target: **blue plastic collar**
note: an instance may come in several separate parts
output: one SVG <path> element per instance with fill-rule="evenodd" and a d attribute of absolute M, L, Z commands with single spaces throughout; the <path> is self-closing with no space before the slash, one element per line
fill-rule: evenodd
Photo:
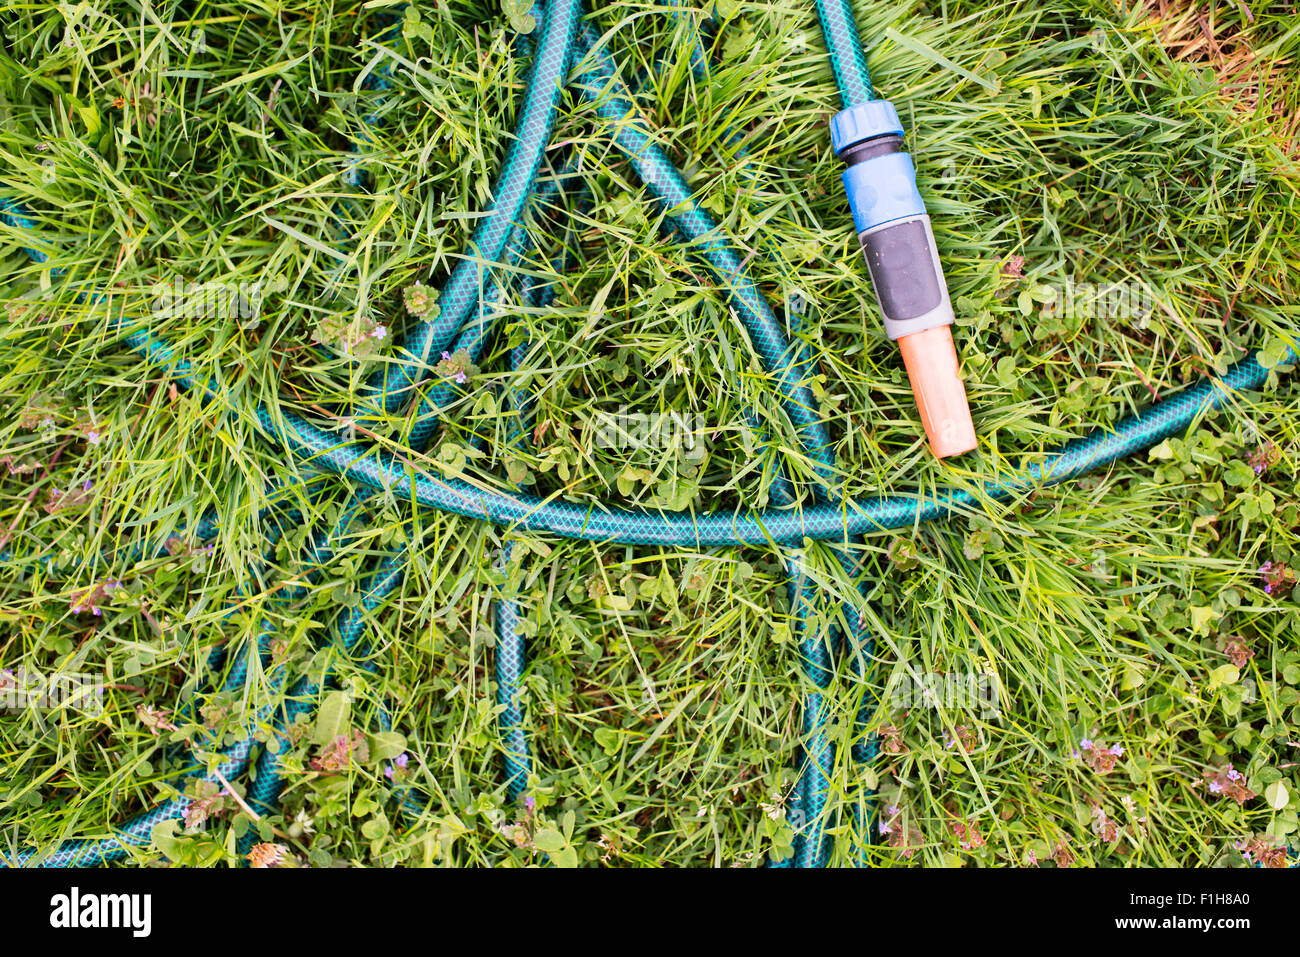
<path fill-rule="evenodd" d="M 889 134 L 903 134 L 903 127 L 894 106 L 888 100 L 877 99 L 864 102 L 836 114 L 829 123 L 833 150 L 837 155 L 850 146 L 871 138 Z"/>

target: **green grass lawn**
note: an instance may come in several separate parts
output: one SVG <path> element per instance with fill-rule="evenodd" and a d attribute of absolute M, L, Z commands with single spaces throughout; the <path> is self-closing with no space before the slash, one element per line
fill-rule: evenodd
<path fill-rule="evenodd" d="M 301 600 L 274 600 L 310 568 L 309 525 L 336 519 L 343 495 L 333 480 L 302 490 L 311 468 L 262 442 L 247 409 L 259 401 L 335 419 L 407 324 L 407 290 L 444 280 L 490 196 L 526 76 L 515 4 L 419 3 L 391 48 L 392 90 L 375 93 L 356 82 L 384 58 L 369 36 L 382 0 L 34 3 L 0 2 L 0 196 L 22 201 L 37 221 L 36 234 L 0 229 L 0 537 L 14 555 L 50 554 L 50 565 L 0 564 L 0 670 L 88 675 L 104 683 L 103 710 L 18 708 L 0 715 L 0 851 L 94 836 L 181 788 L 194 752 L 240 735 L 281 692 L 259 666 L 239 692 L 210 693 L 205 661 L 222 644 L 239 658 L 262 619 L 277 624 L 272 667 L 294 678 L 333 661 L 329 630 L 369 562 L 405 539 L 411 504 L 381 496 Z M 810 349 L 847 496 L 981 482 L 1260 348 L 1294 340 L 1300 311 L 1299 23 L 1290 2 L 1151 3 L 1193 25 L 1176 44 L 1149 11 L 1098 1 L 856 3 L 875 81 L 903 116 L 959 318 L 955 330 L 981 447 L 943 464 L 928 454 L 897 348 L 884 337 L 829 145 L 827 121 L 839 104 L 810 2 L 711 3 L 681 19 L 640 0 L 597 9 L 598 24 L 664 146 L 738 245 L 768 297 Z M 1300 388 L 1285 374 L 1186 435 L 1105 472 L 952 522 L 868 537 L 858 551 L 878 640 L 881 758 L 865 779 L 879 786 L 882 830 L 870 857 L 882 866 L 1238 865 L 1295 839 L 1300 802 L 1300 617 L 1290 565 L 1300 566 Z M 629 548 L 515 535 L 512 562 L 498 566 L 502 530 L 422 509 L 405 583 L 374 617 L 370 661 L 340 661 L 344 679 L 294 745 L 281 813 L 252 822 L 233 797 L 205 793 L 207 821 L 166 834 L 137 860 L 235 864 L 235 837 L 251 827 L 301 864 L 526 864 L 551 856 L 589 864 L 754 866 L 789 847 L 801 687 L 779 550 Z M 503 305 L 500 338 L 476 368 L 422 468 L 581 499 L 670 508 L 765 504 L 778 456 L 808 496 L 812 474 L 743 333 L 684 245 L 660 234 L 662 218 L 592 112 L 566 98 L 550 156 L 575 155 L 594 197 L 590 212 L 546 214 L 544 252 L 520 271 L 559 284 L 551 306 Z M 536 776 L 531 809 L 508 805 L 494 724 L 492 601 L 517 596 L 530 640 L 526 697 Z M 225 403 L 182 392 L 108 333 L 111 316 L 151 313 L 175 279 L 248 294 L 253 309 L 220 302 L 155 323 L 199 371 L 227 384 Z M 702 424 L 695 448 L 598 442 L 602 421 L 622 411 Z M 505 453 L 504 385 L 536 391 L 531 447 Z M 709 82 L 690 74 L 685 24 L 712 11 L 719 21 Z M 829 621 L 856 586 L 822 548 L 808 549 Z M 428 800 L 415 821 L 397 816 L 382 756 L 407 753 L 400 778 Z M 132 554 L 191 525 L 215 507 L 222 528 L 209 551 L 180 534 L 166 558 Z M 304 510 L 272 548 L 258 519 L 272 489 Z M 847 743 L 861 687 L 844 675 L 833 690 L 835 740 Z M 359 114 L 383 117 L 361 150 L 374 190 L 346 182 Z M 864 776 L 841 748 L 830 800 L 844 813 Z M 381 442 L 403 441 L 405 412 L 368 429 Z M 848 813 L 839 814 L 833 864 L 848 860 Z M 747 408 L 771 431 L 772 448 L 754 445 Z M 535 343 L 519 370 L 504 372 L 512 346 Z M 35 238 L 51 257 L 37 265 L 21 249 Z M 400 740 L 375 722 L 386 701 Z M 983 693 L 922 695 L 937 683 Z"/>

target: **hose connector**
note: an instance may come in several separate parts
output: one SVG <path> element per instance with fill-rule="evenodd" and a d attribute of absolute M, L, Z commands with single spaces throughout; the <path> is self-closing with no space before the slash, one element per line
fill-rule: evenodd
<path fill-rule="evenodd" d="M 954 315 L 930 222 L 917 187 L 912 159 L 903 149 L 903 128 L 893 104 L 879 99 L 867 101 L 836 114 L 831 121 L 832 149 L 846 165 L 842 178 L 888 336 L 899 343 L 930 448 L 938 458 L 955 456 L 976 448 L 976 438 L 950 328 Z"/>

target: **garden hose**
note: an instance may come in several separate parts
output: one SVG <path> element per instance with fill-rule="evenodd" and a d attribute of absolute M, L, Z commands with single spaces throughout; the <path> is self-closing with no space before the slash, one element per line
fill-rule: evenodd
<path fill-rule="evenodd" d="M 540 532 L 597 542 L 690 547 L 761 545 L 807 547 L 811 541 L 845 546 L 864 534 L 977 512 L 1109 464 L 1185 431 L 1240 390 L 1262 387 L 1273 370 L 1251 354 L 1216 377 L 1208 377 L 1106 430 L 1091 433 L 1004 477 L 967 487 L 871 497 L 838 498 L 832 444 L 786 334 L 738 255 L 642 123 L 591 23 L 578 24 L 577 0 L 550 0 L 546 10 L 520 121 L 489 209 L 443 290 L 438 318 L 413 325 L 399 354 L 370 382 L 365 398 L 389 414 L 412 400 L 431 372 L 429 360 L 455 340 L 476 355 L 489 334 L 484 276 L 511 257 L 512 236 L 527 238 L 524 210 L 536 191 L 538 172 L 570 66 L 576 66 L 573 82 L 668 213 L 668 222 L 710 270 L 775 385 L 816 483 L 810 504 L 778 492 L 775 507 L 676 512 L 631 508 L 600 501 L 577 502 L 500 490 L 472 480 L 431 475 L 397 450 L 346 439 L 278 406 L 234 407 L 220 379 L 202 380 L 171 346 L 139 322 L 121 321 L 122 340 L 184 386 L 204 392 L 214 405 L 254 425 L 257 433 L 306 465 L 435 509 L 504 526 L 515 532 Z M 808 690 L 803 711 L 805 762 L 799 799 L 811 822 L 796 846 L 797 864 L 816 865 L 827 859 L 825 796 L 834 752 L 829 741 L 830 706 L 820 687 Z M 156 824 L 183 816 L 190 799 L 181 794 L 132 819 L 110 838 L 63 842 L 56 850 L 22 849 L 16 862 L 52 865 L 96 863 L 126 857 L 130 846 L 147 847 Z M 871 100 L 871 85 L 850 10 L 844 0 L 816 4 L 846 111 Z M 360 604 L 343 610 L 336 630 L 339 651 L 353 656 L 364 648 L 367 620 L 401 579 L 407 556 L 398 550 L 368 572 Z M 521 716 L 515 714 L 522 646 L 498 652 L 498 672 L 510 682 L 502 728 L 509 790 L 517 797 L 530 770 Z M 255 744 L 250 736 L 212 755 L 193 772 L 190 780 L 233 781 L 246 772 Z M 278 714 L 259 714 L 282 734 L 294 717 L 311 712 L 329 674 L 318 680 L 301 679 L 289 692 Z M 409 448 L 415 450 L 430 439 L 453 389 L 442 385 L 423 394 Z M 267 809 L 274 807 L 281 778 L 272 749 L 262 749 L 248 799 Z M 820 686 L 833 675 L 824 635 L 801 635 L 804 670 Z M 808 629 L 815 584 L 791 577 L 797 623 Z M 36 226 L 20 207 L 6 201 L 0 219 L 8 225 L 30 230 Z M 861 633 L 848 638 L 863 674 L 869 658 Z M 497 608 L 497 629 L 518 611 L 502 601 Z M 315 545 L 325 555 L 345 522 Z M 864 845 L 870 826 L 856 823 L 856 839 Z M 408 541 L 418 535 L 418 513 L 408 524 Z M 46 262 L 46 250 L 31 247 L 32 258 Z M 1281 365 L 1297 360 L 1292 349 Z"/>
<path fill-rule="evenodd" d="M 363 442 L 342 440 L 292 413 L 258 406 L 253 413 L 263 437 L 314 466 L 425 506 L 512 529 L 609 544 L 655 545 L 700 548 L 733 545 L 801 544 L 805 541 L 843 541 L 859 535 L 901 528 L 949 517 L 975 516 L 984 505 L 1026 497 L 1043 485 L 1057 484 L 1110 464 L 1181 433 L 1207 413 L 1225 405 L 1235 392 L 1262 387 L 1273 369 L 1296 362 L 1296 351 L 1291 348 L 1277 366 L 1264 366 L 1253 352 L 1220 375 L 1210 375 L 1106 429 L 1096 430 L 1043 455 L 1042 460 L 970 488 L 942 487 L 908 493 L 859 497 L 787 509 L 737 507 L 698 513 L 631 508 L 603 502 L 579 502 L 498 490 L 468 481 L 420 472 L 405 458 Z M 189 365 L 152 334 L 133 331 L 124 341 L 180 383 L 203 389 L 215 403 L 226 405 L 224 388 L 215 381 L 199 386 Z"/>
<path fill-rule="evenodd" d="M 858 33 L 855 16 L 848 0 L 814 0 L 822 34 L 826 44 L 831 67 L 844 109 L 848 110 L 873 98 L 873 87 L 866 60 L 864 48 Z"/>

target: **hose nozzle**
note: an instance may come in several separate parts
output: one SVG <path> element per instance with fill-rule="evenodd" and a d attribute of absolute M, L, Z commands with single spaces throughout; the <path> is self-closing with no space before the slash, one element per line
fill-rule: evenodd
<path fill-rule="evenodd" d="M 869 100 L 836 115 L 831 122 L 831 139 L 837 156 L 847 164 L 842 179 L 888 336 L 899 343 L 929 443 L 937 458 L 958 455 L 976 448 L 976 438 L 949 326 L 955 318 L 929 219 L 916 185 L 915 171 L 910 157 L 903 149 L 903 130 L 895 108 L 886 100 Z"/>

